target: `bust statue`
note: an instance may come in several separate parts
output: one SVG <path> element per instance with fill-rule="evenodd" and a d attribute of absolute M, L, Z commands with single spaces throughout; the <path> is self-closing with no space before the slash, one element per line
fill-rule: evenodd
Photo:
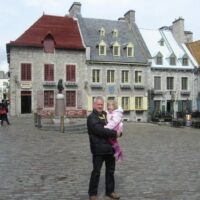
<path fill-rule="evenodd" d="M 61 93 L 62 93 L 63 89 L 64 89 L 62 81 L 62 79 L 59 79 L 57 86 L 58 92 Z"/>

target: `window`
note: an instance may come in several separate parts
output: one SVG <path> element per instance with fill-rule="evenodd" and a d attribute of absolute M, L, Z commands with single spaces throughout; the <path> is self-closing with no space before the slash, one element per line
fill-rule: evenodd
<path fill-rule="evenodd" d="M 116 29 L 115 28 L 112 32 L 113 37 L 118 37 L 118 30 Z"/>
<path fill-rule="evenodd" d="M 99 45 L 99 55 L 106 55 L 106 43 L 103 41 L 101 41 Z"/>
<path fill-rule="evenodd" d="M 45 64 L 44 67 L 44 80 L 47 81 L 54 81 L 54 65 L 52 64 Z"/>
<path fill-rule="evenodd" d="M 21 81 L 31 81 L 32 77 L 31 68 L 31 64 L 27 63 L 23 63 L 22 65 L 21 63 Z"/>
<path fill-rule="evenodd" d="M 76 66 L 74 65 L 66 65 L 66 81 L 69 82 L 76 82 Z"/>
<path fill-rule="evenodd" d="M 115 56 L 119 56 L 119 46 L 114 46 L 113 49 L 113 55 Z"/>
<path fill-rule="evenodd" d="M 163 57 L 162 56 L 158 56 L 156 59 L 156 64 L 158 65 L 162 65 L 163 63 Z"/>
<path fill-rule="evenodd" d="M 99 49 L 100 47 L 99 51 L 100 53 L 98 54 L 103 55 L 105 55 L 105 45 L 100 45 Z"/>
<path fill-rule="evenodd" d="M 100 36 L 105 36 L 105 29 L 103 27 L 99 30 Z"/>
<path fill-rule="evenodd" d="M 188 58 L 183 58 L 182 61 L 182 65 L 184 66 L 188 66 Z"/>
<path fill-rule="evenodd" d="M 167 90 L 173 90 L 174 88 L 174 77 L 167 77 Z"/>
<path fill-rule="evenodd" d="M 172 56 L 174 57 L 170 57 L 170 65 L 176 65 L 176 57 Z"/>
<path fill-rule="evenodd" d="M 132 57 L 133 55 L 133 48 L 132 47 L 128 47 L 127 50 L 127 57 Z"/>
<path fill-rule="evenodd" d="M 107 70 L 107 83 L 114 83 L 115 81 L 115 71 L 113 70 Z"/>
<path fill-rule="evenodd" d="M 160 44 L 160 46 L 164 46 L 164 40 L 162 38 L 159 42 Z"/>
<path fill-rule="evenodd" d="M 76 91 L 66 91 L 66 107 L 75 107 L 76 105 Z"/>
<path fill-rule="evenodd" d="M 155 76 L 154 79 L 154 90 L 161 90 L 161 77 L 157 76 Z"/>
<path fill-rule="evenodd" d="M 143 97 L 135 97 L 135 108 L 136 110 L 140 110 L 143 109 Z"/>
<path fill-rule="evenodd" d="M 121 82 L 124 83 L 129 83 L 129 71 L 127 70 L 122 70 L 121 73 Z"/>
<path fill-rule="evenodd" d="M 50 90 L 48 91 L 44 91 L 44 107 L 54 107 L 54 91 Z"/>
<path fill-rule="evenodd" d="M 155 100 L 154 103 L 154 108 L 156 112 L 160 112 L 161 110 L 160 111 L 161 105 L 161 101 L 159 100 Z"/>
<path fill-rule="evenodd" d="M 92 82 L 95 83 L 100 83 L 100 69 L 93 69 L 92 72 Z"/>
<path fill-rule="evenodd" d="M 55 45 L 53 37 L 49 34 L 50 35 L 47 35 L 43 43 L 44 48 L 44 52 L 47 53 L 54 53 L 54 50 L 55 46 L 54 48 Z"/>
<path fill-rule="evenodd" d="M 134 55 L 134 47 L 132 43 L 129 43 L 126 48 L 127 48 L 127 57 L 133 57 Z"/>
<path fill-rule="evenodd" d="M 113 56 L 120 56 L 120 46 L 116 41 L 113 46 Z"/>
<path fill-rule="evenodd" d="M 142 83 L 142 71 L 135 71 L 135 83 Z"/>
<path fill-rule="evenodd" d="M 123 110 L 126 110 L 124 111 L 130 110 L 130 97 L 122 97 L 122 106 Z"/>
<path fill-rule="evenodd" d="M 186 77 L 182 77 L 181 84 L 181 89 L 184 90 L 188 90 L 188 78 Z"/>

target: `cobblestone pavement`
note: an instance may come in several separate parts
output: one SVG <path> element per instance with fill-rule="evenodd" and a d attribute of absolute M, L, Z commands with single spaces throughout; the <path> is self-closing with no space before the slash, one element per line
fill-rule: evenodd
<path fill-rule="evenodd" d="M 90 173 L 92 168 L 88 137 L 87 134 L 71 134 L 38 130 L 33 125 L 33 119 L 29 117 L 11 119 L 12 126 L 0 127 L 0 200 L 88 200 L 87 192 Z M 116 176 L 116 191 L 120 193 L 122 200 L 200 200 L 200 133 L 199 129 L 187 128 L 174 128 L 167 126 L 161 126 L 152 124 L 136 123 L 126 123 L 123 137 L 119 140 L 125 155 L 125 160 L 117 164 L 115 178 Z M 104 169 L 103 167 L 99 188 L 99 199 L 104 200 Z"/>

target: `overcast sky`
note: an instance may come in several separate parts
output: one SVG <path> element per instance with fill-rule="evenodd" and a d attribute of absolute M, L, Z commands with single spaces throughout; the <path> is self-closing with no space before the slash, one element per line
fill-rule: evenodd
<path fill-rule="evenodd" d="M 82 3 L 81 11 L 83 17 L 100 18 L 116 20 L 121 17 L 129 10 L 136 10 L 136 22 L 139 28 L 157 29 L 162 26 L 170 26 L 174 20 L 180 17 L 185 18 L 185 30 L 192 31 L 194 34 L 194 40 L 200 40 L 200 25 L 199 21 L 200 17 L 200 0 L 78 0 Z M 68 11 L 74 1 L 75 0 L 5 0 L 1 0 L 0 9 L 1 16 L 0 25 L 0 70 L 8 71 L 8 66 L 6 58 L 6 43 L 15 40 L 39 18 L 44 14 L 42 13 L 63 16 L 68 13 Z"/>

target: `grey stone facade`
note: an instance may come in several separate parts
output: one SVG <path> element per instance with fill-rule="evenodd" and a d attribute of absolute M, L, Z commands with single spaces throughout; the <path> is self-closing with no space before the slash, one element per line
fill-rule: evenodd
<path fill-rule="evenodd" d="M 78 86 L 74 88 L 66 87 L 65 85 L 64 91 L 69 90 L 73 90 L 77 91 L 79 90 L 83 91 L 81 100 L 85 101 L 84 86 L 84 81 L 82 78 L 84 72 L 85 66 L 85 52 L 81 51 L 59 50 L 55 50 L 55 54 L 50 54 L 44 53 L 42 49 L 38 48 L 13 47 L 12 47 L 10 51 L 10 90 L 11 98 L 10 96 L 11 102 L 10 111 L 11 115 L 21 115 L 21 91 L 32 91 L 31 100 L 32 103 L 31 108 L 32 112 L 35 112 L 37 108 L 38 91 L 51 90 L 57 91 L 56 85 L 54 86 L 43 86 L 44 78 L 44 64 L 54 64 L 54 69 L 55 75 L 54 81 L 57 85 L 58 79 L 63 79 L 64 85 L 66 78 L 66 73 L 65 68 L 67 64 L 72 64 L 76 65 L 76 73 L 78 74 L 77 79 Z M 24 86 L 24 82 L 20 79 L 21 73 L 21 63 L 30 63 L 32 67 L 32 81 L 26 81 L 26 86 Z M 84 109 L 86 103 L 82 102 L 83 107 Z"/>
<path fill-rule="evenodd" d="M 84 18 L 79 14 L 74 14 L 78 19 L 80 29 L 86 48 L 87 69 L 86 74 L 88 75 L 86 91 L 88 95 L 88 110 L 92 111 L 92 101 L 95 96 L 104 96 L 105 101 L 109 98 L 113 97 L 118 101 L 118 105 L 124 109 L 124 119 L 131 121 L 140 121 L 147 122 L 147 110 L 148 106 L 147 97 L 147 80 L 150 73 L 150 69 L 148 61 L 148 51 L 141 36 L 135 21 L 135 11 L 131 10 L 124 15 L 124 17 L 117 20 L 112 20 L 88 18 Z M 97 83 L 93 83 L 92 76 L 92 70 L 100 70 L 100 81 Z M 123 84 L 121 79 L 123 70 L 128 71 L 129 83 Z M 113 49 L 113 45 L 116 41 L 120 47 L 120 56 L 114 56 Z M 107 79 L 108 74 L 107 70 L 113 70 L 115 74 L 113 83 L 109 83 Z M 131 43 L 134 47 L 134 56 L 127 56 L 127 45 Z M 105 55 L 100 55 L 99 50 L 99 44 L 103 41 L 106 46 L 106 50 Z M 138 85 L 135 75 L 136 71 L 141 72 L 141 81 Z M 137 107 L 136 98 L 141 98 L 141 106 Z M 128 98 L 127 108 L 123 102 L 123 98 Z M 117 36 L 112 35 L 114 31 L 117 31 Z M 104 33 L 102 36 L 100 32 L 103 28 Z"/>

